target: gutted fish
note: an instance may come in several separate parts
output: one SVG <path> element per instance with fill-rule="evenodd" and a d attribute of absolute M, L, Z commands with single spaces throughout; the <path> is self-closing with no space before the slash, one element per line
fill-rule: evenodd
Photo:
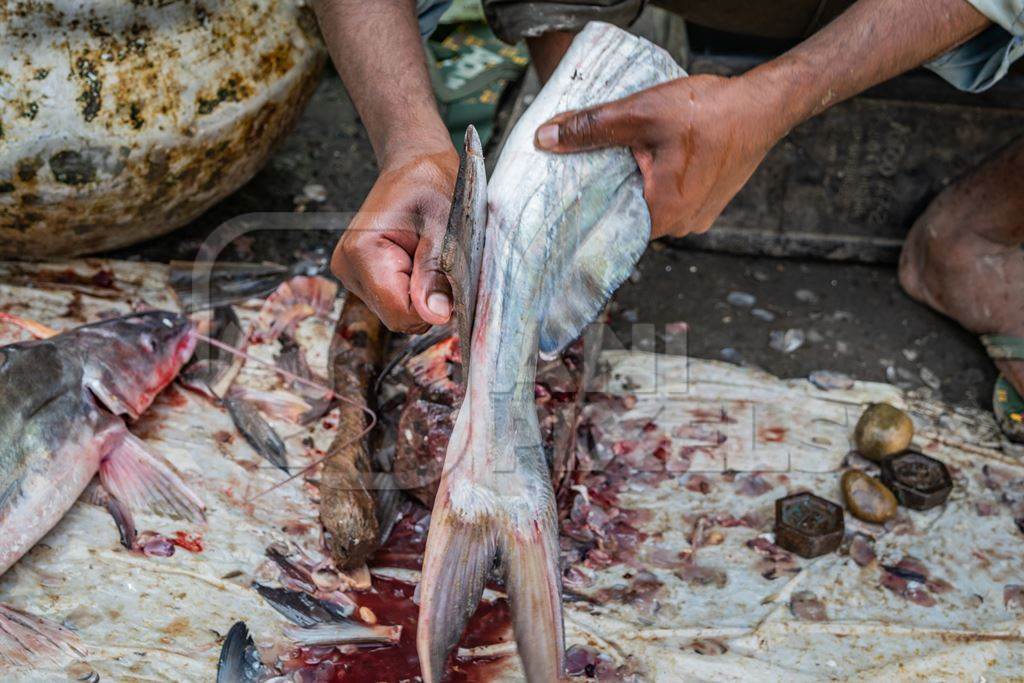
<path fill-rule="evenodd" d="M 149 312 L 80 327 L 47 339 L 13 344 L 0 348 L 0 575 L 8 569 L 60 520 L 97 474 L 106 492 L 129 510 L 147 509 L 192 520 L 202 519 L 203 505 L 165 461 L 148 451 L 144 443 L 129 432 L 122 417 L 137 418 L 148 408 L 158 393 L 174 379 L 196 345 L 192 324 L 182 316 L 165 312 Z M 8 612 L 0 610 L 0 657 L 15 660 L 25 655 L 19 643 L 47 643 L 29 619 L 13 619 Z"/>
<path fill-rule="evenodd" d="M 417 645 L 425 683 L 439 681 L 448 656 L 480 600 L 486 578 L 497 556 L 511 603 L 515 636 L 528 680 L 551 681 L 564 675 L 564 650 L 555 501 L 533 400 L 538 350 L 553 355 L 577 338 L 635 266 L 650 236 L 650 217 L 643 197 L 642 180 L 632 155 L 622 148 L 561 157 L 536 151 L 532 138 L 539 125 L 555 114 L 612 100 L 685 74 L 666 52 L 648 42 L 606 24 L 592 23 L 578 36 L 553 76 L 512 132 L 486 190 L 486 229 L 465 396 L 447 449 L 442 477 L 433 510 L 423 569 Z"/>

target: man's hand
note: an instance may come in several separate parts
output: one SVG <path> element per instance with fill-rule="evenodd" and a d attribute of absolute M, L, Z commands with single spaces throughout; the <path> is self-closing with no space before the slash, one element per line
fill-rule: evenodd
<path fill-rule="evenodd" d="M 977 35 L 989 25 L 987 18 L 965 0 L 859 0 L 839 17 L 789 52 L 733 79 L 704 75 L 675 80 L 596 108 L 559 115 L 537 129 L 536 147 L 562 153 L 612 146 L 630 147 L 644 177 L 644 188 L 652 219 L 652 238 L 705 231 L 749 178 L 770 148 L 793 127 L 832 105 L 933 58 Z M 555 48 L 566 42 L 556 35 Z"/>
<path fill-rule="evenodd" d="M 428 73 L 413 0 L 314 0 L 314 6 L 330 52 L 370 137 L 381 172 L 367 199 L 338 242 L 331 268 L 349 290 L 357 293 L 390 330 L 420 333 L 430 324 L 442 324 L 451 317 L 450 288 L 445 277 L 438 271 L 438 262 L 458 168 L 458 157 L 438 112 Z"/>
<path fill-rule="evenodd" d="M 739 191 L 776 141 L 788 131 L 778 126 L 779 116 L 774 119 L 742 79 L 703 75 L 671 81 L 608 104 L 555 117 L 536 131 L 537 148 L 561 153 L 615 146 L 630 147 L 643 176 L 645 197 L 652 215 L 652 239 L 667 235 L 680 236 L 707 230 L 731 199 Z"/>
<path fill-rule="evenodd" d="M 426 154 L 421 148 L 418 155 L 396 161 L 383 169 L 360 211 L 343 234 L 333 254 L 332 270 L 347 287 L 364 301 L 390 330 L 422 333 L 431 324 L 444 324 L 451 315 L 451 288 L 438 264 L 460 160 L 453 147 L 446 149 Z"/>

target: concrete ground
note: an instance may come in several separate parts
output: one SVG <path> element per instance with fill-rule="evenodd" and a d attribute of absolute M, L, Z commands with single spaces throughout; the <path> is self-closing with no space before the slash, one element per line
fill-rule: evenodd
<path fill-rule="evenodd" d="M 935 391 L 950 403 L 988 407 L 995 373 L 976 339 L 951 321 L 913 302 L 899 288 L 894 267 L 753 257 L 701 252 L 654 245 L 644 257 L 632 279 L 617 293 L 613 330 L 628 343 L 630 323 L 654 323 L 656 332 L 669 322 L 685 321 L 690 325 L 689 354 L 753 365 L 783 377 L 803 377 L 816 370 L 839 371 L 864 380 L 891 381 L 924 391 Z M 250 182 L 185 229 L 116 255 L 164 261 L 193 257 L 208 234 L 230 217 L 250 212 L 356 211 L 374 181 L 376 170 L 368 140 L 336 74 L 329 70 L 296 128 L 271 157 L 264 169 Z M 283 263 L 316 250 L 329 255 L 337 232 L 261 232 L 233 244 L 224 258 L 241 260 L 264 259 Z M 771 331 L 802 330 L 804 343 L 789 354 L 769 346 Z M 319 201 L 319 187 L 327 191 L 325 200 Z"/>

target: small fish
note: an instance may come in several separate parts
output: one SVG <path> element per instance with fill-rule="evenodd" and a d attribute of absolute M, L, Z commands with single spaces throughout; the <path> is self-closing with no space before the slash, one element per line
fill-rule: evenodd
<path fill-rule="evenodd" d="M 138 314 L 84 326 L 44 339 L 0 347 L 0 479 L 0 574 L 4 573 L 64 516 L 97 474 L 108 495 L 132 511 L 144 508 L 192 520 L 202 519 L 204 506 L 165 461 L 148 451 L 146 444 L 129 432 L 123 418 L 137 419 L 150 405 L 158 393 L 172 381 L 192 353 L 196 342 L 191 321 L 177 314 L 159 311 Z M 16 660 L 25 656 L 18 643 L 42 643 L 31 620 L 17 620 L 0 609 L 0 658 Z"/>
<path fill-rule="evenodd" d="M 646 247 L 651 225 L 639 171 L 629 150 L 615 149 L 572 155 L 551 155 L 537 151 L 532 137 L 541 123 L 563 111 L 596 105 L 686 74 L 662 49 L 615 27 L 593 22 L 578 35 L 555 73 L 511 133 L 485 193 L 476 192 L 463 220 L 478 221 L 486 201 L 486 223 L 459 235 L 485 230 L 481 272 L 471 329 L 467 387 L 446 452 L 444 469 L 432 513 L 423 567 L 417 645 L 424 683 L 441 681 L 444 665 L 479 602 L 488 575 L 497 556 L 511 605 L 516 642 L 528 681 L 550 681 L 564 677 L 565 660 L 555 499 L 534 403 L 537 354 L 555 355 L 577 338 L 631 272 Z M 467 135 L 467 160 L 483 183 L 483 160 L 478 138 L 472 130 Z M 475 242 L 462 237 L 471 274 Z M 465 283 L 454 294 L 474 290 Z"/>

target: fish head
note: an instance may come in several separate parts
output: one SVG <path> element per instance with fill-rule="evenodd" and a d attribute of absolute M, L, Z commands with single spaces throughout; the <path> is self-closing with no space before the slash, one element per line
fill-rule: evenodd
<path fill-rule="evenodd" d="M 193 323 L 185 316 L 164 311 L 152 311 L 109 320 L 79 328 L 73 331 L 75 347 L 81 352 L 84 384 L 102 404 L 112 412 L 136 418 L 148 408 L 158 393 L 173 381 L 193 353 L 197 340 Z"/>

